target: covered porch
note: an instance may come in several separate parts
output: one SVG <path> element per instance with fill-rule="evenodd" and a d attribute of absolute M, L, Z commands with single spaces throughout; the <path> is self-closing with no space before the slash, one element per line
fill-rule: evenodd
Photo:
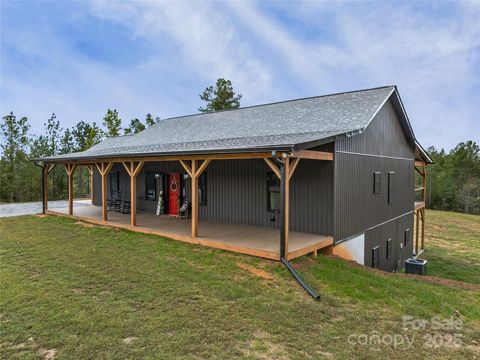
<path fill-rule="evenodd" d="M 275 260 L 279 260 L 280 233 L 279 229 L 256 226 L 226 223 L 200 220 L 198 224 L 199 235 L 193 239 L 191 235 L 191 219 L 162 216 L 144 212 L 137 212 L 137 224 L 133 229 L 130 225 L 130 215 L 112 211 L 108 211 L 108 218 L 107 222 L 102 222 L 102 207 L 93 205 L 80 204 L 74 201 L 74 213 L 70 216 L 68 207 L 57 209 L 53 211 L 47 209 L 47 213 L 62 216 L 74 218 L 91 223 L 133 230 L 139 232 L 159 235 L 186 242 Z M 333 244 L 333 238 L 328 236 L 290 231 L 288 260 L 304 255 L 313 252 Z"/>
<path fill-rule="evenodd" d="M 327 152 L 302 150 L 294 152 L 282 152 L 276 153 L 266 152 L 205 155 L 114 158 L 61 160 L 42 164 L 43 168 L 44 213 L 75 218 L 91 223 L 127 229 L 138 232 L 159 235 L 186 242 L 275 260 L 290 260 L 309 253 L 314 253 L 333 244 L 333 237 L 320 232 L 314 233 L 290 230 L 290 181 L 301 160 L 331 162 L 334 154 Z M 211 162 L 246 160 L 255 159 L 265 165 L 279 180 L 281 200 L 281 208 L 277 215 L 279 220 L 277 226 L 260 226 L 199 219 L 199 178 Z M 137 193 L 137 178 L 145 164 L 154 162 L 173 162 L 180 165 L 188 176 L 191 198 L 191 217 L 183 219 L 178 217 L 160 215 L 140 210 L 137 205 L 139 197 Z M 72 180 L 75 169 L 82 165 L 89 169 L 92 183 L 94 172 L 98 172 L 101 185 L 101 202 L 85 206 L 74 206 Z M 108 210 L 108 194 L 107 177 L 115 164 L 125 169 L 129 179 L 129 197 L 131 208 L 127 214 Z M 68 178 L 68 207 L 52 211 L 48 209 L 48 174 L 56 165 L 65 167 Z"/>

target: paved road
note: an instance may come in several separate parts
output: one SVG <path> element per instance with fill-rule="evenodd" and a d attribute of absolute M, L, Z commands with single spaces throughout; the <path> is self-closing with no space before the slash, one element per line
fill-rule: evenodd
<path fill-rule="evenodd" d="M 42 202 L 25 202 L 23 203 L 0 204 L 0 217 L 9 217 L 13 216 L 26 215 L 37 214 L 42 212 Z M 59 200 L 57 201 L 49 201 L 48 206 L 51 210 L 68 207 L 68 202 L 65 200 Z M 75 207 L 80 206 L 86 206 L 91 204 L 90 200 L 75 200 Z"/>

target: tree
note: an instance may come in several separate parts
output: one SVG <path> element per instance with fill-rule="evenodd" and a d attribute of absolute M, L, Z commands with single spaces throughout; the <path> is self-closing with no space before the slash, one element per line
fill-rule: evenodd
<path fill-rule="evenodd" d="M 72 152 L 75 151 L 75 145 L 73 135 L 71 130 L 70 129 L 66 129 L 61 139 L 61 144 L 60 153 L 63 154 L 67 154 Z"/>
<path fill-rule="evenodd" d="M 99 143 L 103 135 L 103 133 L 94 121 L 92 124 L 90 124 L 83 121 L 79 121 L 71 130 L 73 138 L 75 145 L 75 151 L 84 151 L 95 145 Z"/>
<path fill-rule="evenodd" d="M 149 127 L 159 122 L 161 118 L 157 117 L 154 119 L 152 115 L 149 113 L 147 113 L 145 121 L 147 127 Z"/>
<path fill-rule="evenodd" d="M 216 82 L 215 86 L 210 86 L 205 89 L 203 93 L 199 95 L 201 100 L 205 101 L 207 103 L 206 107 L 200 107 L 199 111 L 204 113 L 228 109 L 232 109 L 240 107 L 241 94 L 236 95 L 233 89 L 232 84 L 230 80 L 226 80 L 222 78 L 218 78 Z"/>
<path fill-rule="evenodd" d="M 18 180 L 22 178 L 19 170 L 28 161 L 26 152 L 29 139 L 28 132 L 30 128 L 27 117 L 23 117 L 19 119 L 10 111 L 10 114 L 3 117 L 3 121 L 0 126 L 2 139 L 1 148 L 2 148 L 1 165 L 1 174 L 0 179 L 2 198 L 4 197 L 10 201 L 19 201 L 21 190 L 17 185 Z"/>
<path fill-rule="evenodd" d="M 139 133 L 139 132 L 144 130 L 145 129 L 145 125 L 137 118 L 130 120 L 130 126 L 124 129 L 124 134 L 126 135 Z"/>
<path fill-rule="evenodd" d="M 118 136 L 120 135 L 122 120 L 119 118 L 118 113 L 116 109 L 112 110 L 108 109 L 106 114 L 103 119 L 103 124 L 106 128 L 107 129 L 106 134 L 107 137 L 113 137 Z"/>

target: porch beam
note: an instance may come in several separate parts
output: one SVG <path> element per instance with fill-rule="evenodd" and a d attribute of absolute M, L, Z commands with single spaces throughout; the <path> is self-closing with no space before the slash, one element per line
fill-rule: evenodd
<path fill-rule="evenodd" d="M 281 173 L 277 166 L 273 161 L 272 159 L 268 158 L 264 158 L 264 160 L 271 169 L 280 180 L 281 176 Z"/>
<path fill-rule="evenodd" d="M 197 160 L 192 160 L 191 171 L 193 176 L 191 176 L 191 185 L 192 207 L 192 216 L 191 223 L 192 227 L 191 232 L 192 239 L 195 239 L 198 235 L 198 179 L 196 175 L 197 173 Z"/>
<path fill-rule="evenodd" d="M 308 150 L 301 150 L 293 153 L 290 157 L 295 158 L 299 158 L 316 160 L 320 160 L 333 161 L 333 153 L 327 152 L 316 151 Z"/>
<path fill-rule="evenodd" d="M 72 163 L 86 165 L 84 164 L 101 163 L 117 163 L 135 161 L 153 162 L 162 161 L 177 161 L 181 160 L 185 161 L 210 159 L 211 160 L 219 160 L 242 159 L 254 159 L 271 158 L 271 151 L 266 152 L 239 153 L 221 154 L 209 154 L 187 155 L 176 155 L 154 156 L 121 157 L 90 159 L 68 160 Z M 61 163 L 61 159 L 57 161 L 53 163 Z"/>
<path fill-rule="evenodd" d="M 426 162 L 422 161 L 415 161 L 415 166 L 418 167 L 425 167 L 427 166 Z"/>

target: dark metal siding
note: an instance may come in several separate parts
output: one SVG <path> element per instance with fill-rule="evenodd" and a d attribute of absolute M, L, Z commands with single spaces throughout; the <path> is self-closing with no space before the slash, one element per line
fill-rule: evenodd
<path fill-rule="evenodd" d="M 411 256 L 413 252 L 413 213 L 411 213 L 365 232 L 365 265 L 371 266 L 372 262 L 372 250 L 375 246 L 379 246 L 379 268 L 388 271 L 393 271 L 403 268 L 404 262 L 407 258 Z M 387 240 L 392 238 L 392 256 L 387 259 Z M 404 244 L 405 230 L 409 228 L 410 229 L 409 238 L 407 245 L 401 248 L 400 243 Z"/>
<path fill-rule="evenodd" d="M 335 144 L 336 151 L 341 151 L 371 154 L 387 156 L 402 157 L 412 159 L 414 158 L 414 146 L 409 144 L 391 102 L 388 100 L 363 133 L 352 137 L 347 137 L 337 140 Z"/>
<path fill-rule="evenodd" d="M 334 198 L 334 239 L 338 242 L 365 231 L 369 228 L 413 211 L 414 205 L 414 147 L 409 145 L 391 103 L 387 102 L 375 117 L 364 133 L 348 138 L 337 140 L 335 146 L 334 169 L 335 175 Z M 395 171 L 395 186 L 396 198 L 393 204 L 388 203 L 388 171 Z M 381 194 L 374 194 L 373 188 L 374 174 L 377 171 L 381 172 Z"/>
<path fill-rule="evenodd" d="M 212 161 L 205 171 L 207 175 L 207 206 L 199 206 L 199 219 L 271 227 L 278 227 L 278 217 L 267 210 L 267 191 L 266 176 L 268 168 L 264 161 L 260 159 L 250 160 L 226 160 Z M 301 160 L 291 180 L 290 201 L 290 230 L 329 235 L 333 235 L 333 163 L 327 161 Z M 145 164 L 137 179 L 138 211 L 155 212 L 156 202 L 145 200 L 145 172 L 152 171 L 163 173 L 185 173 L 179 162 L 172 162 L 150 162 Z M 130 199 L 130 183 L 129 176 L 120 164 L 116 164 L 111 170 L 120 172 L 120 191 L 122 199 Z M 101 205 L 101 190 L 100 175 L 96 173 L 94 184 L 95 193 L 94 200 L 95 205 Z M 185 197 L 190 201 L 190 181 L 186 180 L 185 185 Z M 271 221 L 272 214 L 276 220 Z"/>

